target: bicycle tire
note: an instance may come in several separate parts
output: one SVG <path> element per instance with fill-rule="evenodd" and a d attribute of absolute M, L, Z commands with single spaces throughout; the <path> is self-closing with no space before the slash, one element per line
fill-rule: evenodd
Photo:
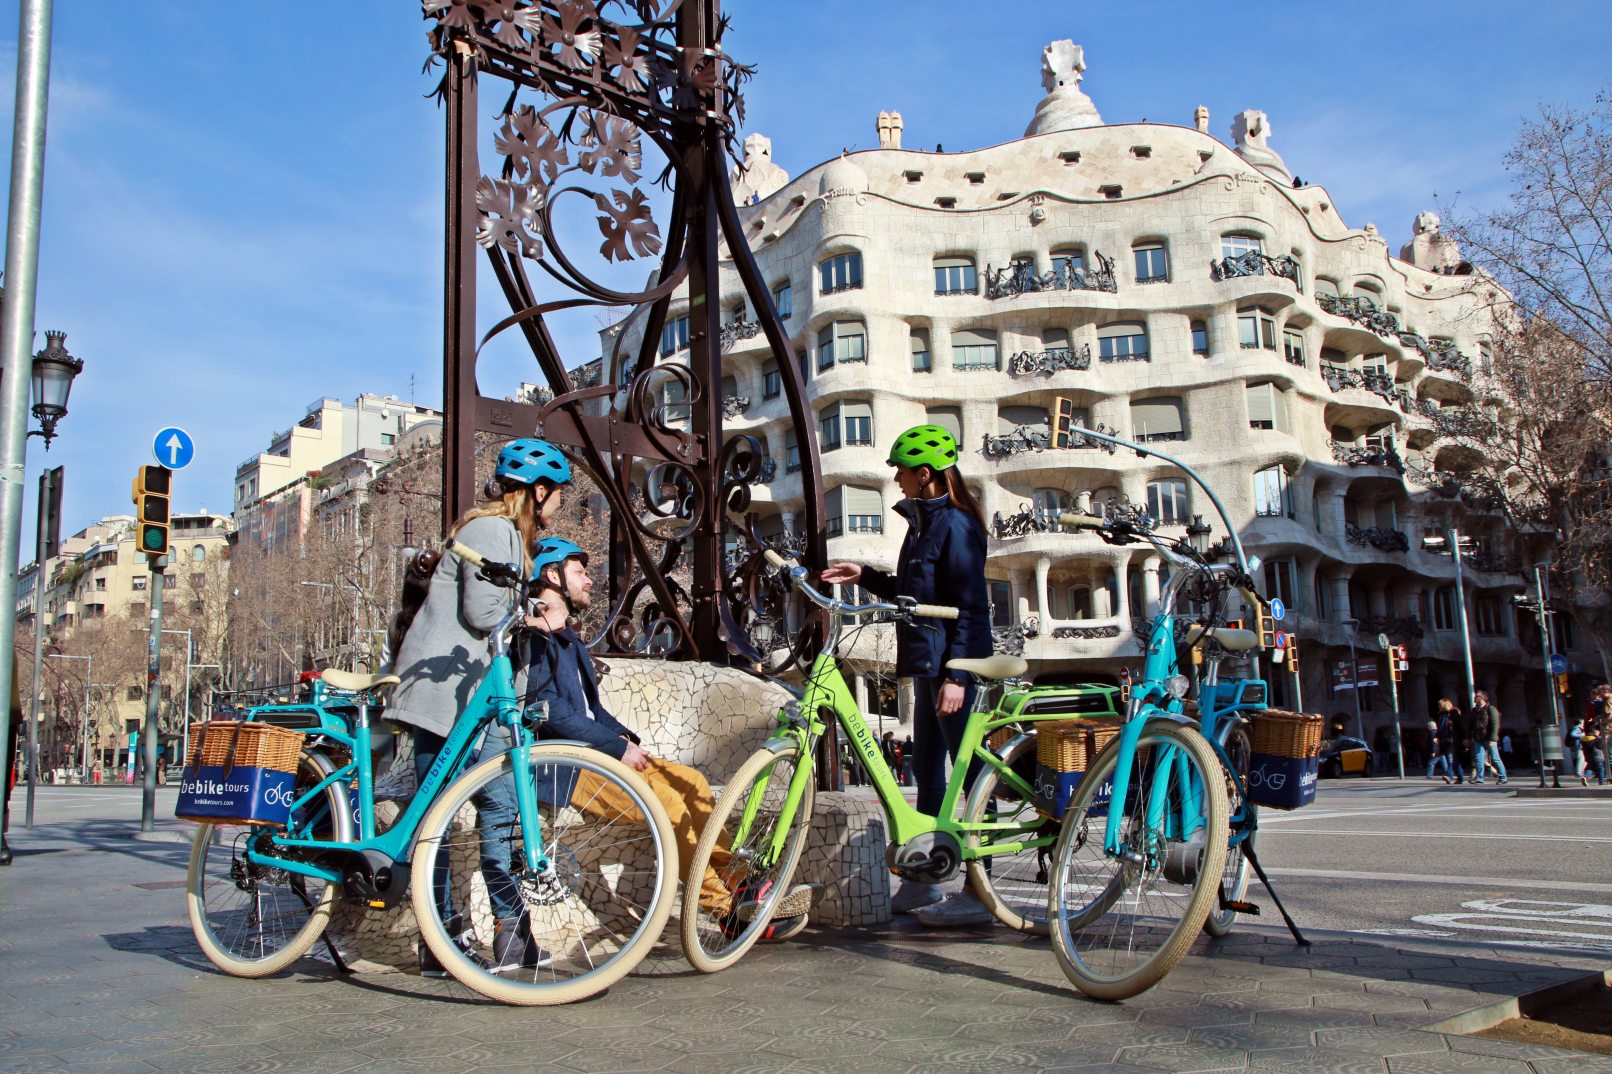
<path fill-rule="evenodd" d="M 328 927 L 340 885 L 245 860 L 242 851 L 246 842 L 266 840 L 270 832 L 257 828 L 202 823 L 193 836 L 186 881 L 187 913 L 196 941 L 210 962 L 224 972 L 241 978 L 263 978 L 288 968 L 308 951 Z M 286 830 L 296 837 L 351 841 L 352 835 L 351 812 L 344 785 L 338 782 L 289 820 Z M 300 756 L 293 792 L 300 796 L 335 769 L 323 755 L 304 751 Z"/>
<path fill-rule="evenodd" d="M 803 758 L 808 770 L 804 791 L 793 816 L 784 818 L 788 789 L 803 759 L 799 745 L 793 742 L 777 750 L 764 748 L 751 756 L 733 775 L 716 804 L 687 867 L 681 915 L 681 935 L 685 957 L 700 972 L 715 973 L 734 965 L 764 934 L 780 899 L 788 892 L 809 832 L 815 800 L 815 781 L 810 777 L 811 756 Z M 713 868 L 729 891 L 765 891 L 749 922 L 735 922 L 730 915 L 700 906 L 701 882 L 708 867 Z M 789 823 L 776 856 L 758 867 L 756 848 L 771 842 L 781 823 Z M 757 796 L 752 820 L 739 838 L 744 811 L 754 792 Z M 712 862 L 720 847 L 726 852 L 725 860 Z"/>
<path fill-rule="evenodd" d="M 967 861 L 970 888 L 1002 924 L 1028 934 L 1046 936 L 1049 930 L 1048 922 L 1051 846 Z M 965 805 L 965 821 L 978 824 L 989 819 L 1019 823 L 1039 818 L 1050 836 L 1055 822 L 1041 814 L 1028 799 L 997 794 L 1000 772 L 986 765 L 978 776 Z M 1037 748 L 1034 735 L 1024 735 L 1010 742 L 1002 759 L 1011 767 Z M 978 832 L 967 835 L 968 847 L 976 850 L 982 843 Z M 993 812 L 991 802 L 993 796 L 997 801 Z"/>
<path fill-rule="evenodd" d="M 1234 847 L 1228 846 L 1227 859 L 1220 883 L 1227 901 L 1242 901 L 1246 896 L 1252 872 L 1250 863 L 1242 848 L 1255 837 L 1251 831 L 1246 840 Z M 1247 788 L 1252 756 L 1251 740 L 1247 729 L 1239 724 L 1229 728 L 1222 746 L 1243 787 Z M 1235 923 L 1237 911 L 1222 907 L 1218 898 L 1205 919 L 1204 932 L 1219 939 L 1230 933 Z M 1234 816 L 1241 806 L 1241 797 L 1233 780 L 1227 774 L 1228 816 Z M 1249 808 L 1258 808 L 1251 803 Z"/>
<path fill-rule="evenodd" d="M 634 969 L 662 934 L 675 896 L 677 853 L 667 813 L 645 781 L 621 762 L 588 747 L 554 743 L 512 750 L 477 764 L 449 785 L 426 812 L 415 839 L 411 877 L 412 901 L 425 945 L 452 976 L 473 991 L 506 1004 L 530 1006 L 570 1003 L 603 991 Z M 510 862 L 523 935 L 553 958 L 550 963 L 496 973 L 489 968 L 494 953 L 492 915 L 477 889 L 482 840 L 471 820 L 474 799 L 498 780 L 515 778 L 523 767 L 542 801 L 553 800 L 585 772 L 604 783 L 580 803 L 577 789 L 563 807 L 540 804 L 543 846 L 553 868 L 547 874 L 525 873 L 516 864 L 522 856 L 519 818 L 498 827 L 499 858 Z M 450 884 L 462 913 L 445 916 L 434 885 L 437 861 L 448 855 Z M 448 921 L 469 922 L 458 934 L 450 932 Z"/>
<path fill-rule="evenodd" d="M 1144 855 L 1139 864 L 1104 854 L 1102 844 L 1108 806 L 1092 802 L 1117 769 L 1121 741 L 1118 737 L 1099 753 L 1068 804 L 1055 855 L 1048 907 L 1054 950 L 1065 976 L 1082 992 L 1099 1000 L 1123 1000 L 1143 992 L 1167 975 L 1187 952 L 1204 923 L 1224 867 L 1229 814 L 1221 768 L 1210 746 L 1198 731 L 1166 719 L 1150 719 L 1143 728 L 1133 756 L 1122 830 L 1125 847 Z M 1168 815 L 1185 805 L 1189 792 L 1202 815 L 1201 844 L 1190 839 L 1191 833 L 1163 831 L 1145 819 L 1154 805 Z M 1195 847 L 1201 856 L 1191 876 L 1169 876 L 1168 863 L 1191 858 Z M 1156 765 L 1178 759 L 1192 770 L 1184 782 L 1179 772 L 1158 772 Z"/>

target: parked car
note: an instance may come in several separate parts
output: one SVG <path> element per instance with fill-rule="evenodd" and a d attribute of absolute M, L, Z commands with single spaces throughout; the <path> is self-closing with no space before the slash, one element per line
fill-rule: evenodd
<path fill-rule="evenodd" d="M 1362 740 L 1351 736 L 1338 736 L 1323 743 L 1319 758 L 1319 774 L 1323 777 L 1337 777 L 1348 774 L 1354 774 L 1366 777 L 1372 775 L 1374 768 L 1373 750 Z"/>

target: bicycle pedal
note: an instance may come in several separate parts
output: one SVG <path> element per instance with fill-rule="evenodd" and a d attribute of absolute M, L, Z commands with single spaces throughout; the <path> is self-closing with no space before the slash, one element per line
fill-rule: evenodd
<path fill-rule="evenodd" d="M 1253 916 L 1258 916 L 1261 908 L 1257 905 L 1246 901 L 1238 900 L 1226 900 L 1223 904 L 1225 908 L 1236 912 Z"/>

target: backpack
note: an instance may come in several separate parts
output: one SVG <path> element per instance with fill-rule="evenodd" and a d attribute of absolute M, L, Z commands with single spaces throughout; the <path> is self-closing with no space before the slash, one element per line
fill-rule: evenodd
<path fill-rule="evenodd" d="M 398 609 L 391 622 L 388 634 L 389 651 L 395 656 L 400 650 L 404 638 L 428 594 L 431 580 L 443 554 L 441 549 L 428 549 L 417 551 L 406 563 Z"/>

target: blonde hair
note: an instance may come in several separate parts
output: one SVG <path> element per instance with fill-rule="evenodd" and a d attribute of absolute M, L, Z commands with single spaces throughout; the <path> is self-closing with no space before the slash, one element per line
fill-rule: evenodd
<path fill-rule="evenodd" d="M 447 536 L 452 538 L 473 519 L 485 517 L 505 518 L 514 524 L 521 537 L 522 570 L 529 575 L 533 566 L 532 551 L 543 528 L 539 519 L 539 504 L 532 485 L 521 484 L 504 486 L 494 498 L 469 510 L 451 527 Z M 550 496 L 556 495 L 556 488 L 547 481 L 541 481 Z"/>

